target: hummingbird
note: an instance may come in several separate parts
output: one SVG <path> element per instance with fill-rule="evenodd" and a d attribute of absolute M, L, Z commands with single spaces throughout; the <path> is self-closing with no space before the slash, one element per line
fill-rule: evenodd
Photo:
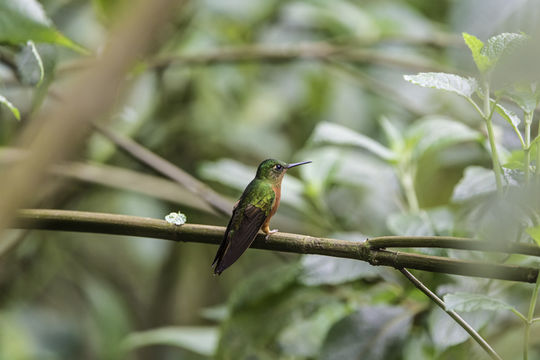
<path fill-rule="evenodd" d="M 260 228 L 266 235 L 266 240 L 272 233 L 277 233 L 278 229 L 270 230 L 269 225 L 270 219 L 276 212 L 280 203 L 282 179 L 288 169 L 312 162 L 307 161 L 289 164 L 275 159 L 268 159 L 259 164 L 255 178 L 250 182 L 237 202 L 234 206 L 232 215 L 227 226 L 224 237 L 213 262 L 214 274 L 220 274 L 237 260 L 253 242 Z"/>

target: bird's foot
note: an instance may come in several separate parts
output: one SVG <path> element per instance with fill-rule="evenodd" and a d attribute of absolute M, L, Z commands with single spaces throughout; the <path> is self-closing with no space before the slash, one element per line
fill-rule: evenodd
<path fill-rule="evenodd" d="M 280 230 L 276 229 L 274 229 L 269 231 L 268 231 L 266 236 L 265 239 L 266 240 L 268 240 L 269 236 L 274 233 L 276 233 Z"/>

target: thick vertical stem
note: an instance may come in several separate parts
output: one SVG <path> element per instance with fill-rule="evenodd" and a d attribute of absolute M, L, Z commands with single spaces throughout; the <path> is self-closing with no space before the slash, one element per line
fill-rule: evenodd
<path fill-rule="evenodd" d="M 530 152 L 531 140 L 530 142 L 531 136 L 531 129 L 532 117 L 533 113 L 525 113 L 525 138 L 524 161 L 524 166 L 525 180 L 527 184 L 530 182 Z"/>
<path fill-rule="evenodd" d="M 502 194 L 502 178 L 500 162 L 498 156 L 492 122 L 492 114 L 490 104 L 490 88 L 489 81 L 485 79 L 484 84 L 484 88 L 485 92 L 484 97 L 484 120 L 485 118 L 488 134 L 488 138 L 490 143 L 491 153 L 493 168 L 495 175 L 497 191 L 500 194 Z"/>
<path fill-rule="evenodd" d="M 537 179 L 537 181 L 540 181 L 540 165 L 539 167 L 540 159 L 540 145 L 537 144 L 537 150 L 536 165 L 535 172 Z M 539 120 L 538 128 L 538 132 L 537 137 L 540 136 L 540 122 Z"/>
<path fill-rule="evenodd" d="M 527 318 L 527 322 L 525 326 L 524 340 L 523 347 L 523 359 L 528 360 L 528 346 L 530 335 L 530 328 L 532 324 L 539 291 L 540 285 L 540 276 L 538 276 L 536 284 L 532 294 Z"/>
<path fill-rule="evenodd" d="M 410 170 L 402 171 L 401 180 L 404 190 L 405 196 L 411 212 L 417 213 L 420 209 L 418 200 L 414 186 L 414 174 Z"/>

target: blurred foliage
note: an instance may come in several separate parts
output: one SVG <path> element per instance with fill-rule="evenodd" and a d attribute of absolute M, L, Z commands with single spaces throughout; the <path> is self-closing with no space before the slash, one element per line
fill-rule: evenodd
<path fill-rule="evenodd" d="M 533 80 L 538 78 L 538 3 L 531 1 L 478 0 L 290 1 L 228 1 L 206 0 L 186 4 L 164 31 L 163 42 L 150 59 L 142 59 L 126 79 L 126 92 L 118 98 L 109 123 L 112 130 L 132 138 L 202 180 L 227 197 L 237 198 L 254 174 L 257 164 L 268 156 L 288 161 L 312 160 L 313 164 L 291 171 L 284 180 L 282 204 L 272 223 L 284 231 L 359 241 L 378 235 L 463 235 L 480 237 L 487 241 L 539 241 L 536 198 L 518 186 L 524 182 L 525 166 L 536 172 L 537 142 L 525 148 L 517 135 L 530 119 L 535 138 L 539 93 Z M 171 244 L 156 240 L 102 235 L 12 231 L 0 249 L 0 359 L 367 359 L 463 359 L 487 357 L 462 328 L 392 269 L 374 267 L 357 261 L 311 255 L 278 257 L 268 252 L 250 250 L 219 278 L 211 275 L 210 263 L 217 247 L 193 244 Z M 16 141 L 18 132 L 32 115 L 63 103 L 57 91 L 85 65 L 86 50 L 98 56 L 112 27 L 119 21 L 131 2 L 119 0 L 0 0 L 0 159 Z M 154 174 L 95 133 L 76 163 L 55 173 L 62 176 L 61 190 L 51 197 L 49 186 L 36 190 L 44 206 L 162 218 L 180 209 L 191 223 L 225 225 L 227 221 L 185 191 Z M 505 359 L 521 357 L 524 325 L 516 313 L 527 314 L 532 285 L 422 273 L 419 277 L 487 338 Z M 241 61 L 229 59 L 195 65 L 181 62 L 183 57 L 220 52 L 223 48 L 260 46 L 279 51 L 279 45 L 331 44 L 346 49 L 339 58 Z M 468 101 L 482 96 L 481 84 L 488 73 L 492 80 L 495 137 L 510 198 L 498 199 L 484 123 Z M 465 259 L 472 258 L 538 265 L 521 255 L 505 259 L 490 255 L 438 249 L 421 251 Z M 532 325 L 529 359 L 540 359 L 540 325 Z M 359 49 L 371 55 L 360 60 L 346 57 Z M 403 79 L 404 74 L 409 82 L 450 91 L 440 92 L 413 85 Z M 433 68 L 444 69 L 447 74 L 433 74 Z"/>

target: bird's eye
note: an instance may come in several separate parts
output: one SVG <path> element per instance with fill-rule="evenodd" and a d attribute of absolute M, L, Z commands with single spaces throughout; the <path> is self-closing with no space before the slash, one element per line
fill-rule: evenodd
<path fill-rule="evenodd" d="M 276 170 L 281 170 L 282 169 L 282 165 L 278 164 L 276 164 L 275 167 Z"/>

